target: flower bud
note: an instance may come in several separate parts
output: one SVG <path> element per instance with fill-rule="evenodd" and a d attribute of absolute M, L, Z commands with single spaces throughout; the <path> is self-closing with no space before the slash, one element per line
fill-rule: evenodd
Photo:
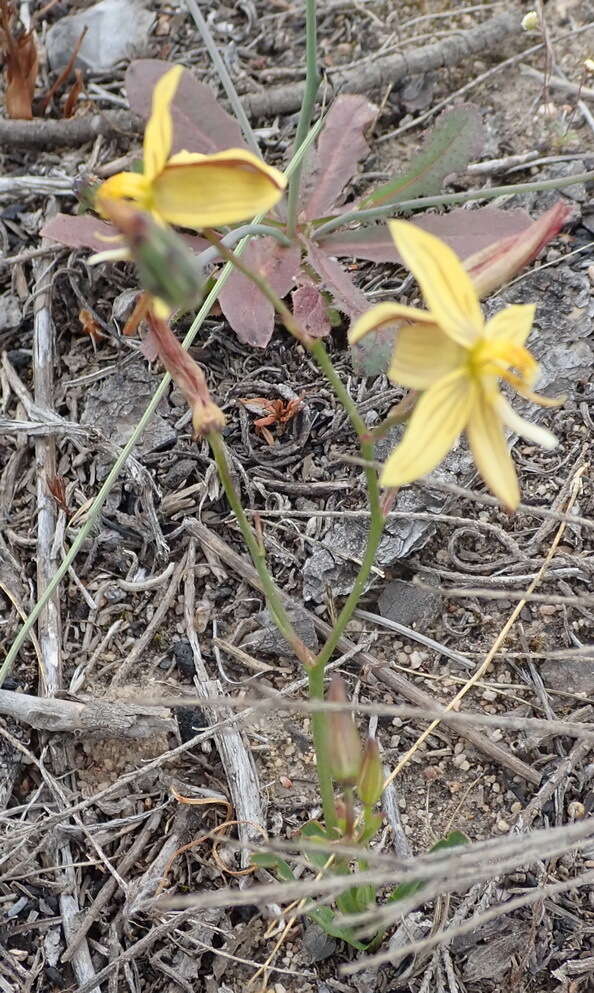
<path fill-rule="evenodd" d="M 523 18 L 521 22 L 522 29 L 527 32 L 539 30 L 540 28 L 540 20 L 536 10 L 530 10 Z"/>
<path fill-rule="evenodd" d="M 384 779 L 384 775 L 377 740 L 371 737 L 367 740 L 357 786 L 357 790 L 362 803 L 367 807 L 371 807 L 378 803 L 382 795 Z"/>
<path fill-rule="evenodd" d="M 200 299 L 204 282 L 204 274 L 195 256 L 180 237 L 170 228 L 156 222 L 148 213 L 140 211 L 122 201 L 100 198 L 98 206 L 102 214 L 107 217 L 122 234 L 138 272 L 140 283 L 147 292 L 165 304 L 169 311 L 189 308 Z"/>
<path fill-rule="evenodd" d="M 329 711 L 327 724 L 328 736 L 328 751 L 331 773 L 336 782 L 345 786 L 355 786 L 359 775 L 362 758 L 362 753 L 360 739 L 352 715 L 349 711 Z M 339 675 L 334 675 L 331 680 L 327 696 L 328 701 L 334 703 L 348 703 L 344 681 Z"/>

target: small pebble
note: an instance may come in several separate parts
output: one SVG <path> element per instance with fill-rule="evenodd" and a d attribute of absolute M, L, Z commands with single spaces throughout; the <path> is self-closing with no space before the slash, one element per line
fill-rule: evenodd
<path fill-rule="evenodd" d="M 506 833 L 510 831 L 510 826 L 506 820 L 502 818 L 498 818 L 496 825 L 497 829 L 502 833 Z"/>

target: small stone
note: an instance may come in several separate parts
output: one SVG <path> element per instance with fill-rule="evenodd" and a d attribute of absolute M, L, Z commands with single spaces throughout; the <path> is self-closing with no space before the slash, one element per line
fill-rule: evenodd
<path fill-rule="evenodd" d="M 506 820 L 502 818 L 498 818 L 496 824 L 497 830 L 501 832 L 501 833 L 505 833 L 509 832 L 510 828 L 509 824 Z"/>
<path fill-rule="evenodd" d="M 497 698 L 497 692 L 491 689 L 485 689 L 482 694 L 482 698 L 490 702 L 494 702 Z"/>
<path fill-rule="evenodd" d="M 570 802 L 567 809 L 568 817 L 572 820 L 580 820 L 584 818 L 586 813 L 586 808 L 582 802 L 576 800 Z"/>
<path fill-rule="evenodd" d="M 195 676 L 194 658 L 192 648 L 189 641 L 185 638 L 173 644 L 173 654 L 175 659 L 175 663 L 179 670 L 185 675 L 191 677 Z"/>
<path fill-rule="evenodd" d="M 385 586 L 379 598 L 379 608 L 382 615 L 403 625 L 410 627 L 421 624 L 425 625 L 433 621 L 438 615 L 441 609 L 441 597 L 439 593 L 426 590 L 413 583 L 400 580 L 394 580 Z"/>
<path fill-rule="evenodd" d="M 61 17 L 48 31 L 46 43 L 49 62 L 52 69 L 60 69 L 66 65 L 83 30 L 88 29 L 78 52 L 77 65 L 96 71 L 108 69 L 120 61 L 145 48 L 150 30 L 155 17 L 140 0 L 100 0 L 102 1 L 76 14 Z"/>

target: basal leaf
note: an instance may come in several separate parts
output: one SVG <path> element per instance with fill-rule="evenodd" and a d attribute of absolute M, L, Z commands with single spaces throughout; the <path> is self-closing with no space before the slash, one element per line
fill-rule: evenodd
<path fill-rule="evenodd" d="M 330 332 L 332 327 L 328 312 L 328 306 L 322 294 L 314 284 L 303 282 L 292 292 L 293 313 L 303 330 L 312 337 L 318 338 L 327 336 Z"/>
<path fill-rule="evenodd" d="M 523 208 L 506 210 L 489 206 L 471 210 L 459 208 L 443 213 L 430 213 L 416 214 L 411 222 L 441 238 L 463 259 L 483 249 L 499 239 L 518 234 L 531 225 L 531 219 Z M 401 262 L 386 224 L 382 223 L 336 233 L 321 241 L 319 246 L 328 254 L 343 257 L 351 257 L 377 262 Z"/>
<path fill-rule="evenodd" d="M 220 294 L 219 303 L 227 320 L 242 342 L 259 347 L 266 347 L 273 333 L 275 316 L 273 306 L 250 279 L 235 270 L 231 275 Z M 252 240 L 242 256 L 246 265 L 262 274 L 276 293 L 282 298 L 288 293 L 294 282 L 300 259 L 300 251 L 297 246 L 285 247 L 273 238 L 266 237 Z"/>
<path fill-rule="evenodd" d="M 301 829 L 300 833 L 301 837 L 309 841 L 317 841 L 324 844 L 324 849 L 319 853 L 309 850 L 304 853 L 307 859 L 315 866 L 319 869 L 325 868 L 331 855 L 328 837 L 322 825 L 316 821 L 308 821 Z"/>
<path fill-rule="evenodd" d="M 339 95 L 330 109 L 318 140 L 317 150 L 314 154 L 310 173 L 306 181 L 306 197 L 308 189 L 312 191 L 305 201 L 304 215 L 307 220 L 325 215 L 337 203 L 343 190 L 356 173 L 358 162 L 368 154 L 369 148 L 364 136 L 365 132 L 377 115 L 377 108 L 363 97 L 356 95 Z"/>
<path fill-rule="evenodd" d="M 421 151 L 414 158 L 409 168 L 405 173 L 398 175 L 365 197 L 359 207 L 375 206 L 383 203 L 396 202 L 439 193 L 446 176 L 462 171 L 482 150 L 484 130 L 479 112 L 473 105 L 461 104 L 440 114 Z"/>
<path fill-rule="evenodd" d="M 239 123 L 218 103 L 211 88 L 195 79 L 187 69 L 182 76 L 171 107 L 173 123 L 173 153 L 184 150 L 206 154 L 210 154 L 229 148 L 247 148 Z M 153 58 L 133 61 L 125 73 L 125 85 L 130 109 L 146 119 L 150 113 L 153 90 L 158 80 L 174 64 Z"/>
<path fill-rule="evenodd" d="M 322 247 L 312 242 L 308 242 L 308 256 L 310 264 L 320 278 L 323 287 L 330 293 L 337 308 L 343 313 L 352 318 L 359 316 L 369 307 L 369 303 L 364 293 L 356 287 L 353 281 L 340 263 L 326 254 Z"/>

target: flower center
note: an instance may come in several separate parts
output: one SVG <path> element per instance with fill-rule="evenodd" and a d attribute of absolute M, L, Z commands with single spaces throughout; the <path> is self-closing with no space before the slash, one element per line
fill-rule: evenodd
<path fill-rule="evenodd" d="M 520 392 L 529 391 L 534 383 L 538 369 L 538 364 L 529 351 L 524 347 L 508 341 L 481 339 L 470 349 L 469 360 L 471 375 L 479 380 L 485 377 L 494 376 L 505 379 Z"/>

